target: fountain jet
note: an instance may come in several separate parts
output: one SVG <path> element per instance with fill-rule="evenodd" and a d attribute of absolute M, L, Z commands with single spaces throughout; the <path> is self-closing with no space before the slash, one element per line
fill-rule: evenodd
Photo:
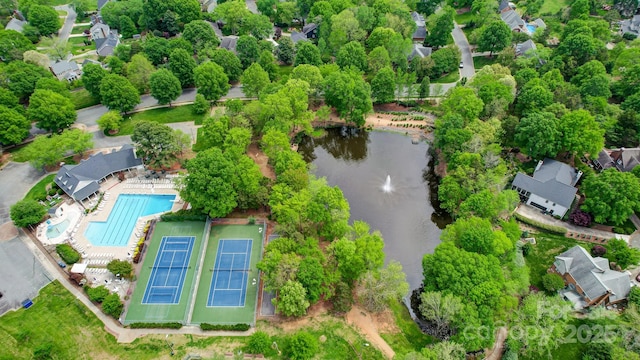
<path fill-rule="evenodd" d="M 390 175 L 387 175 L 386 180 L 382 188 L 383 192 L 388 193 L 392 192 L 393 190 L 391 183 Z"/>

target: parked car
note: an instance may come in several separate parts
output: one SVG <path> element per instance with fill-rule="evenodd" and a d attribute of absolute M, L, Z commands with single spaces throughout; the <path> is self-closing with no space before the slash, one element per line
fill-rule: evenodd
<path fill-rule="evenodd" d="M 460 61 L 459 66 L 459 68 L 464 68 L 464 64 L 463 61 Z"/>
<path fill-rule="evenodd" d="M 62 268 L 66 268 L 66 264 L 62 261 L 59 261 L 57 262 L 60 267 Z"/>

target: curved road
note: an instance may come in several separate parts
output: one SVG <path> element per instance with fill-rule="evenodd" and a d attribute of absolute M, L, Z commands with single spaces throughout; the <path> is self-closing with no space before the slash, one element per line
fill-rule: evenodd
<path fill-rule="evenodd" d="M 57 10 L 67 11 L 67 15 L 64 23 L 58 34 L 58 38 L 63 42 L 67 41 L 71 33 L 74 24 L 77 17 L 77 13 L 75 12 L 73 8 L 68 5 L 63 5 L 54 7 Z"/>

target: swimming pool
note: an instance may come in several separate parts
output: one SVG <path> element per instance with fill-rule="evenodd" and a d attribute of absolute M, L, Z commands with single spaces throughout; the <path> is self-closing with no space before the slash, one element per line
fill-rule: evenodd
<path fill-rule="evenodd" d="M 526 26 L 530 33 L 531 34 L 533 35 L 536 29 L 536 26 L 532 25 L 526 25 Z"/>
<path fill-rule="evenodd" d="M 52 239 L 52 238 L 56 238 L 62 234 L 64 233 L 64 232 L 68 227 L 70 223 L 70 219 L 64 219 L 63 221 L 57 224 L 53 225 L 48 225 L 46 233 L 47 238 Z M 49 224 L 49 219 L 48 222 Z"/>
<path fill-rule="evenodd" d="M 90 222 L 84 234 L 87 239 L 95 246 L 124 246 L 126 245 L 139 217 L 169 211 L 172 207 L 175 195 L 153 195 L 121 194 L 118 198 L 106 222 Z"/>

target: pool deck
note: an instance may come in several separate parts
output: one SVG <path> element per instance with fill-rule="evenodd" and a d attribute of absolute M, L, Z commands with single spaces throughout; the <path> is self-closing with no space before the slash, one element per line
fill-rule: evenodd
<path fill-rule="evenodd" d="M 46 236 L 47 225 L 45 222 L 42 230 L 38 229 L 37 236 L 40 241 L 46 245 L 65 243 L 69 244 L 82 254 L 81 263 L 86 263 L 91 268 L 100 267 L 104 268 L 112 259 L 130 260 L 133 254 L 133 250 L 138 240 L 143 235 L 136 229 L 155 217 L 159 217 L 159 213 L 138 218 L 136 226 L 130 235 L 127 244 L 123 246 L 94 246 L 84 235 L 90 222 L 105 222 L 114 206 L 119 195 L 124 194 L 153 195 L 176 195 L 171 211 L 176 211 L 181 208 L 184 202 L 178 195 L 178 191 L 173 188 L 173 183 L 167 179 L 150 179 L 140 180 L 136 178 L 127 179 L 122 182 L 116 178 L 112 178 L 101 183 L 101 191 L 105 194 L 98 208 L 93 212 L 85 215 L 82 206 L 75 202 L 70 204 L 66 203 L 61 206 L 63 215 L 52 220 L 52 225 L 63 221 L 68 217 L 71 223 L 65 232 L 56 238 L 50 239 Z M 91 202 L 97 201 L 97 197 L 89 200 Z"/>

